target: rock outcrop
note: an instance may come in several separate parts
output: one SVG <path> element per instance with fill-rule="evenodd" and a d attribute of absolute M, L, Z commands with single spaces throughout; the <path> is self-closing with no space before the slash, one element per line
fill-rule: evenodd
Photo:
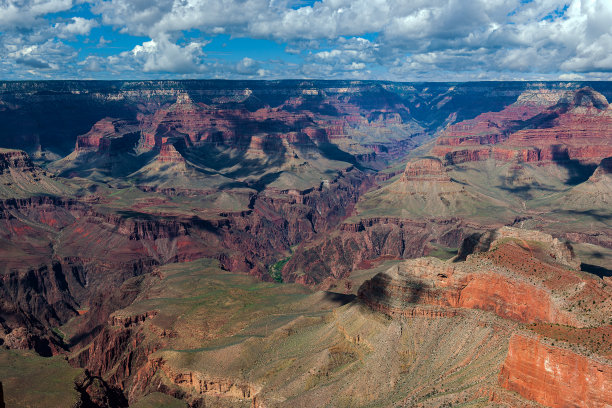
<path fill-rule="evenodd" d="M 600 323 L 606 312 L 604 306 L 609 289 L 603 289 L 596 278 L 583 278 L 576 269 L 580 264 L 570 247 L 549 235 L 536 231 L 528 231 L 506 227 L 486 235 L 484 252 L 469 255 L 464 262 L 441 261 L 435 258 L 425 258 L 405 261 L 376 276 L 363 284 L 359 291 L 360 298 L 373 308 L 390 314 L 411 315 L 405 310 L 418 309 L 424 305 L 442 308 L 464 308 L 490 311 L 501 317 L 525 323 L 544 322 L 577 326 L 583 326 L 589 323 Z M 600 303 L 599 314 L 586 315 L 569 312 L 583 302 Z M 561 298 L 558 294 L 572 290 L 578 284 L 583 290 L 574 293 L 570 299 Z"/>
<path fill-rule="evenodd" d="M 363 262 L 382 258 L 389 259 L 401 259 L 414 258 L 427 255 L 430 242 L 449 247 L 457 247 L 467 236 L 484 227 L 474 224 L 467 224 L 458 219 L 430 218 L 423 220 L 405 219 L 397 217 L 374 217 L 363 219 L 357 222 L 348 222 L 341 224 L 337 233 L 329 236 L 324 236 L 309 244 L 299 247 L 283 269 L 283 280 L 294 281 L 309 285 L 319 285 L 331 279 L 340 279 L 346 277 Z"/>
<path fill-rule="evenodd" d="M 507 356 L 499 375 L 499 384 L 525 398 L 550 407 L 606 407 L 612 399 L 612 370 L 605 341 L 601 344 L 609 330 L 610 299 L 612 288 L 599 278 L 579 272 L 580 262 L 569 245 L 541 232 L 507 227 L 467 238 L 455 260 L 444 261 L 434 258 L 423 258 L 405 261 L 378 274 L 363 284 L 359 290 L 359 299 L 371 308 L 393 317 L 412 318 L 422 317 L 463 319 L 469 309 L 477 309 L 491 312 L 502 318 L 523 323 L 532 323 L 528 327 L 537 333 L 544 333 L 552 337 L 547 339 L 524 332 L 515 333 L 510 340 Z M 491 399 L 500 401 L 504 399 L 494 393 Z"/>
<path fill-rule="evenodd" d="M 36 170 L 36 169 L 29 156 L 25 152 L 20 150 L 4 149 L 0 148 L 0 175 L 1 175 L 10 171 L 10 169 L 14 169 L 23 172 L 32 172 Z"/>
<path fill-rule="evenodd" d="M 584 88 L 559 97 L 556 104 L 545 106 L 528 103 L 524 105 L 520 98 L 516 103 L 497 113 L 488 113 L 471 120 L 456 124 L 441 133 L 433 152 L 450 163 L 456 164 L 468 161 L 478 161 L 493 158 L 499 161 L 509 161 L 565 164 L 575 161 L 585 164 L 597 163 L 612 154 L 612 111 L 603 95 L 590 88 Z M 516 114 L 521 110 L 525 111 L 521 114 Z"/>
<path fill-rule="evenodd" d="M 224 378 L 215 378 L 196 371 L 189 371 L 177 372 L 162 361 L 158 365 L 158 373 L 162 375 L 169 380 L 169 382 L 187 393 L 193 400 L 197 400 L 197 395 L 229 399 L 229 401 L 236 400 L 254 400 L 259 392 L 261 387 L 256 386 L 245 382 Z"/>
<path fill-rule="evenodd" d="M 446 168 L 442 162 L 442 161 L 436 158 L 426 158 L 413 161 L 408 163 L 399 181 L 407 183 L 410 182 L 450 182 L 450 178 L 447 174 Z"/>
<path fill-rule="evenodd" d="M 535 230 L 529 230 L 505 226 L 496 230 L 490 231 L 474 236 L 463 242 L 458 255 L 460 259 L 465 259 L 469 254 L 473 254 L 490 251 L 493 248 L 504 241 L 509 239 L 518 240 L 528 245 L 529 242 L 542 244 L 546 249 L 548 256 L 556 262 L 575 270 L 580 268 L 581 261 L 574 252 L 572 246 L 566 242 L 554 237 L 549 234 Z"/>
<path fill-rule="evenodd" d="M 573 323 L 573 319 L 551 300 L 551 294 L 535 286 L 507 276 L 500 276 L 493 273 L 469 273 L 467 268 L 456 267 L 434 258 L 426 258 L 406 261 L 366 282 L 360 289 L 359 296 L 367 304 L 375 309 L 391 315 L 417 316 L 422 312 L 412 312 L 412 309 L 423 310 L 423 305 L 439 307 L 428 313 L 433 316 L 437 313 L 441 316 L 457 314 L 458 312 L 449 308 L 464 308 L 490 311 L 502 317 L 526 323 L 539 322 L 551 322 L 564 324 Z"/>
<path fill-rule="evenodd" d="M 612 399 L 612 364 L 581 355 L 561 347 L 548 344 L 536 338 L 520 334 L 514 334 L 510 340 L 508 354 L 499 376 L 500 383 L 503 387 L 515 392 L 526 398 L 550 407 L 559 408 L 571 406 L 576 407 L 603 408 L 608 407 Z"/>

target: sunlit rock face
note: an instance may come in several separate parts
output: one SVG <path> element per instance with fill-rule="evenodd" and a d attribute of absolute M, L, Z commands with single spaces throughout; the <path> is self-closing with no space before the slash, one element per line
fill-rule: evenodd
<path fill-rule="evenodd" d="M 501 317 L 526 323 L 543 322 L 580 326 L 584 323 L 567 311 L 565 303 L 554 294 L 560 284 L 570 286 L 581 280 L 575 270 L 579 264 L 570 248 L 547 234 L 504 227 L 487 238 L 488 248 L 483 252 L 471 255 L 463 262 L 445 262 L 435 258 L 423 258 L 406 261 L 376 276 L 360 289 L 360 297 L 373 308 L 392 314 L 405 314 L 404 310 L 425 305 L 446 308 L 464 308 L 491 311 Z M 542 253 L 542 258 L 533 257 L 533 253 Z M 556 277 L 563 278 L 562 283 L 554 281 Z M 587 290 L 586 296 L 596 296 Z M 591 285 L 596 282 L 586 281 Z"/>
<path fill-rule="evenodd" d="M 523 396 L 546 406 L 558 408 L 570 406 L 583 407 L 595 407 L 602 408 L 608 406 L 612 398 L 612 364 L 587 357 L 571 351 L 542 342 L 537 338 L 520 335 L 514 335 L 510 341 L 508 354 L 501 371 L 499 380 L 502 386 Z"/>
<path fill-rule="evenodd" d="M 481 310 L 490 312 L 504 319 L 531 324 L 527 330 L 515 332 L 510 338 L 507 354 L 499 375 L 499 385 L 528 399 L 550 407 L 605 407 L 611 398 L 612 374 L 607 336 L 611 330 L 606 315 L 610 310 L 609 298 L 612 288 L 596 277 L 588 276 L 578 270 L 580 261 L 567 244 L 540 232 L 505 227 L 483 235 L 478 245 L 469 245 L 473 252 L 463 261 L 461 252 L 457 259 L 445 262 L 435 258 L 422 258 L 402 262 L 364 283 L 359 290 L 359 299 L 369 307 L 397 319 L 412 319 L 423 318 L 438 319 L 451 318 L 459 320 L 470 315 L 469 310 Z M 491 397 L 500 402 L 508 397 Z"/>
<path fill-rule="evenodd" d="M 453 125 L 441 133 L 433 152 L 452 163 L 484 160 L 491 158 L 501 161 L 560 163 L 575 160 L 585 163 L 596 163 L 611 154 L 612 112 L 605 97 L 591 88 L 583 88 L 573 92 L 560 93 L 548 103 L 556 99 L 556 103 L 548 105 L 538 100 L 534 102 L 531 98 L 521 97 L 512 105 L 500 112 L 483 114 L 474 119 Z"/>

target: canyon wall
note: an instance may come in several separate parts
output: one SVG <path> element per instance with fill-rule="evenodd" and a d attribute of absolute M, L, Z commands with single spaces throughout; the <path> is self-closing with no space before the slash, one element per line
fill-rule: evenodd
<path fill-rule="evenodd" d="M 507 357 L 502 368 L 499 378 L 500 383 L 503 387 L 516 392 L 526 398 L 553 408 L 574 407 L 604 408 L 609 407 L 612 400 L 612 365 L 608 362 L 603 362 L 584 356 L 563 348 L 550 345 L 538 339 L 515 333 L 511 338 Z"/>

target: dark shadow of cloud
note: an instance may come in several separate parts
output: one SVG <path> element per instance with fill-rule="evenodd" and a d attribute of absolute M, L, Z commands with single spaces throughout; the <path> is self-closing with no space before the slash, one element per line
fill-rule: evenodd
<path fill-rule="evenodd" d="M 32 68 L 41 69 L 46 69 L 50 68 L 49 64 L 34 58 L 19 58 L 15 61 L 19 64 L 21 64 Z"/>

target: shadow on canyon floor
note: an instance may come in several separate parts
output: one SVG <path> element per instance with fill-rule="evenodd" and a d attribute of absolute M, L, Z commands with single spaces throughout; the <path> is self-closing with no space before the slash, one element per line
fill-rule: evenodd
<path fill-rule="evenodd" d="M 581 263 L 580 268 L 583 271 L 596 275 L 601 278 L 606 277 L 612 277 L 612 269 L 610 269 L 603 267 L 595 265 L 583 263 Z"/>

